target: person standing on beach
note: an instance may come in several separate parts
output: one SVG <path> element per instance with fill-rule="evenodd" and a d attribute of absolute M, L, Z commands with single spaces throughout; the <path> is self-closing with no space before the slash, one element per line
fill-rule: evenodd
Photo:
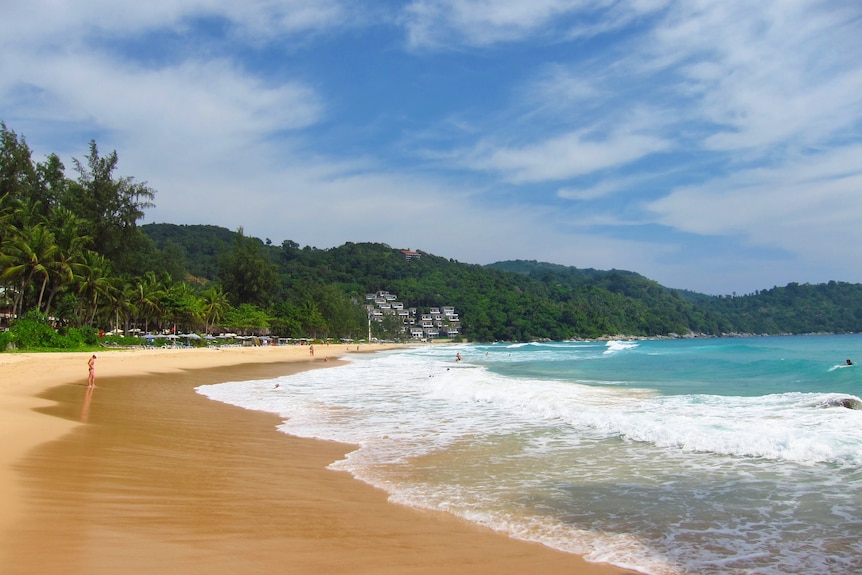
<path fill-rule="evenodd" d="M 88 387 L 93 388 L 95 385 L 95 362 L 97 358 L 97 354 L 93 354 L 89 360 L 88 363 L 89 372 L 88 377 Z"/>

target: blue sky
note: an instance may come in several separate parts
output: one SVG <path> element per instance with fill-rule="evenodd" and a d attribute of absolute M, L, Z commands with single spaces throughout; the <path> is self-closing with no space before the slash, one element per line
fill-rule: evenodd
<path fill-rule="evenodd" d="M 747 293 L 791 282 L 862 281 L 862 5 L 856 0 L 673 1 L 669 0 L 414 0 L 378 2 L 359 0 L 152 0 L 144 3 L 122 0 L 4 1 L 0 30 L 0 120 L 27 140 L 37 160 L 57 152 L 73 177 L 71 158 L 84 158 L 89 140 L 120 155 L 119 174 L 147 182 L 158 194 L 145 222 L 219 225 L 257 237 L 325 248 L 372 240 L 480 265 L 506 259 L 532 259 L 582 267 L 634 270 L 667 286 L 714 294 Z"/>

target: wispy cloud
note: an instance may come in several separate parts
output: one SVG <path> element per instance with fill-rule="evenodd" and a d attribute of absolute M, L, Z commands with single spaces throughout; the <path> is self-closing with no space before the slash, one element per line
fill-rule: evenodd
<path fill-rule="evenodd" d="M 136 2 L 132 0 L 89 0 L 72 4 L 45 0 L 32 0 L 26 3 L 14 3 L 4 6 L 4 17 L 0 24 L 5 41 L 47 47 L 59 47 L 72 42 L 119 39 L 125 34 L 144 34 L 150 31 L 171 31 L 175 33 L 189 33 L 196 24 L 206 20 L 220 21 L 223 27 L 244 35 L 246 39 L 279 36 L 335 28 L 345 25 L 354 13 L 349 2 L 341 0 L 248 0 L 241 3 L 218 0 L 190 0 L 179 2 L 168 0 L 152 0 L 148 2 Z"/>
<path fill-rule="evenodd" d="M 454 44 L 481 46 L 500 42 L 517 41 L 541 32 L 542 28 L 554 24 L 554 19 L 587 6 L 591 3 L 583 0 L 537 0 L 529 2 L 518 0 L 413 0 L 404 11 L 403 20 L 410 46 L 416 48 L 434 48 Z"/>
<path fill-rule="evenodd" d="M 859 64 L 862 46 L 855 38 L 858 33 L 858 13 L 849 12 L 847 3 L 801 2 L 764 2 L 761 10 L 751 11 L 750 4 L 743 2 L 680 3 L 652 34 L 650 58 L 674 71 L 679 79 L 680 91 L 691 98 L 692 110 L 704 121 L 714 125 L 702 143 L 707 149 L 750 152 L 775 147 L 816 145 L 845 130 L 848 118 L 858 118 L 862 108 L 862 69 Z"/>
<path fill-rule="evenodd" d="M 647 207 L 655 216 L 658 223 L 699 235 L 719 235 L 743 237 L 751 244 L 785 249 L 814 258 L 829 259 L 836 263 L 844 260 L 849 244 L 855 245 L 862 241 L 862 227 L 854 224 L 862 219 L 862 166 L 856 159 L 862 157 L 862 146 L 856 145 L 827 152 L 795 156 L 793 165 L 739 171 L 727 177 L 677 189 L 659 200 L 649 203 Z"/>
<path fill-rule="evenodd" d="M 579 185 L 575 184 L 557 189 L 557 196 L 563 199 L 579 201 L 589 201 L 603 199 L 620 192 L 638 188 L 661 176 L 660 175 L 638 174 L 637 176 L 612 178 L 602 178 L 596 183 Z"/>
<path fill-rule="evenodd" d="M 658 138 L 632 133 L 614 134 L 606 138 L 594 139 L 584 132 L 573 132 L 533 144 L 522 146 L 498 146 L 486 143 L 480 144 L 466 162 L 475 169 L 491 170 L 503 174 L 505 178 L 516 183 L 556 181 L 624 165 L 647 155 L 667 149 L 668 143 Z"/>
<path fill-rule="evenodd" d="M 359 0 L 204 0 L 176 1 L 84 0 L 73 3 L 34 0 L 4 6 L 0 29 L 0 119 L 25 136 L 37 152 L 82 156 L 91 137 L 104 149 L 118 148 L 122 172 L 147 181 L 159 191 L 151 219 L 181 223 L 214 223 L 258 235 L 324 246 L 350 241 L 380 240 L 483 263 L 508 257 L 543 259 L 574 265 L 633 269 L 669 285 L 713 291 L 743 291 L 786 280 L 862 278 L 862 274 L 837 261 L 862 257 L 859 202 L 862 123 L 862 6 L 851 0 L 684 1 L 680 0 L 410 0 L 384 4 Z M 425 213 L 434 213 L 435 226 L 422 225 Z"/>

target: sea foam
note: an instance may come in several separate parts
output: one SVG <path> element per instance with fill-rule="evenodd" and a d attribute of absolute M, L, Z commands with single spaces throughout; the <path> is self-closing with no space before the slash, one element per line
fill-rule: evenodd
<path fill-rule="evenodd" d="M 690 390 L 703 389 L 706 376 L 720 390 L 722 377 L 734 378 L 734 386 L 776 388 L 775 377 L 801 379 L 796 374 L 762 375 L 762 366 L 818 371 L 811 362 L 763 361 L 763 355 L 786 356 L 786 351 L 769 349 L 770 341 L 758 340 L 755 352 L 739 341 L 710 343 L 671 342 L 545 343 L 538 345 L 438 346 L 354 357 L 348 365 L 309 371 L 276 380 L 228 383 L 198 388 L 201 393 L 219 401 L 279 414 L 285 421 L 278 428 L 287 433 L 354 444 L 358 448 L 331 466 L 386 490 L 395 502 L 446 511 L 517 537 L 658 575 L 752 573 L 778 575 L 822 572 L 828 564 L 852 572 L 862 554 L 857 537 L 862 509 L 862 411 L 841 406 L 844 400 L 860 401 L 854 394 L 816 391 L 831 384 L 826 380 L 809 383 L 810 391 L 733 395 L 687 392 L 685 380 L 695 374 Z M 830 548 L 826 556 L 811 550 Z"/>

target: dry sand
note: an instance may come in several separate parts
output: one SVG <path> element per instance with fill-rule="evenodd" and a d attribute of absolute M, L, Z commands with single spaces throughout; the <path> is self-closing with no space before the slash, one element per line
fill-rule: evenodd
<path fill-rule="evenodd" d="M 604 575 L 631 573 L 614 567 L 588 563 L 578 557 L 509 538 L 443 513 L 427 512 L 389 503 L 385 493 L 325 467 L 351 450 L 352 446 L 290 437 L 277 431 L 278 417 L 213 402 L 194 392 L 194 386 L 222 381 L 265 378 L 333 364 L 356 347 L 316 346 L 313 360 L 305 347 L 225 348 L 218 350 L 107 350 L 98 354 L 96 388 L 86 388 L 87 353 L 0 354 L 0 573 L 6 575 L 225 574 L 276 573 L 428 574 L 523 573 Z"/>

